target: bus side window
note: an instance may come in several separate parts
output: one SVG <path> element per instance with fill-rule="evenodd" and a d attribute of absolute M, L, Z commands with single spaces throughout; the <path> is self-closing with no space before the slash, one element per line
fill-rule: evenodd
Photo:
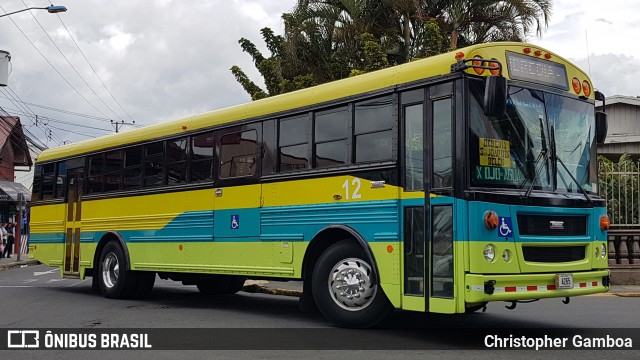
<path fill-rule="evenodd" d="M 33 190 L 32 197 L 32 201 L 36 201 L 41 200 L 41 192 L 42 178 L 42 174 L 43 166 L 41 165 L 36 165 L 34 171 Z"/>
<path fill-rule="evenodd" d="M 309 146 L 309 137 L 310 127 L 309 114 L 302 114 L 304 115 L 284 119 L 280 119 L 279 124 L 278 149 L 279 158 L 278 165 L 278 172 L 309 169 L 310 165 Z"/>
<path fill-rule="evenodd" d="M 433 157 L 433 188 L 438 188 L 451 187 L 453 184 L 452 171 L 453 162 L 452 135 L 452 98 L 446 98 L 439 100 L 433 102 L 433 131 L 432 135 Z"/>
<path fill-rule="evenodd" d="M 144 164 L 144 186 L 146 187 L 159 186 L 164 184 L 164 163 L 163 159 L 164 151 L 164 142 L 161 141 L 149 144 L 144 146 Z"/>
<path fill-rule="evenodd" d="M 394 112 L 393 96 L 385 96 L 383 97 L 365 101 L 355 104 L 355 124 L 354 128 L 355 148 L 355 163 L 382 161 L 394 159 L 394 135 L 393 128 L 395 123 Z"/>
<path fill-rule="evenodd" d="M 105 154 L 105 163 L 104 170 L 105 174 L 104 179 L 104 191 L 120 190 L 122 181 L 121 177 L 123 158 L 123 154 L 121 150 L 115 150 L 117 151 L 112 151 Z"/>
<path fill-rule="evenodd" d="M 254 130 L 240 132 L 222 135 L 220 149 L 220 178 L 246 177 L 254 175 L 256 171 L 257 153 L 258 148 L 257 143 L 257 132 Z"/>
<path fill-rule="evenodd" d="M 98 154 L 88 158 L 88 176 L 87 193 L 89 194 L 102 192 L 103 178 L 104 168 L 103 170 L 104 161 L 103 154 Z"/>
<path fill-rule="evenodd" d="M 42 183 L 41 194 L 42 192 L 42 200 L 49 200 L 54 197 L 54 193 L 56 178 L 56 172 L 57 164 L 50 163 L 52 164 L 46 164 L 43 166 Z"/>
<path fill-rule="evenodd" d="M 191 137 L 190 162 L 190 181 L 195 182 L 213 180 L 213 158 L 215 146 L 215 139 L 213 131 L 212 132 L 196 135 Z"/>

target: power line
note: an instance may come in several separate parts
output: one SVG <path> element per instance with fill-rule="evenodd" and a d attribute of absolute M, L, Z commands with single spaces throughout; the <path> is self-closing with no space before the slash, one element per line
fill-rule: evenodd
<path fill-rule="evenodd" d="M 60 21 L 79 51 L 80 52 L 91 69 L 105 89 L 120 108 L 134 123 L 135 121 L 128 112 L 124 109 L 120 103 L 114 96 L 105 84 L 86 56 L 65 24 L 59 14 L 56 14 Z"/>
<path fill-rule="evenodd" d="M 21 112 L 18 109 L 4 108 L 8 110 L 15 111 L 16 114 L 25 116 L 30 118 L 37 117 L 38 120 L 42 120 L 46 122 L 48 121 L 51 122 L 74 126 L 76 127 L 80 127 L 108 132 L 113 132 L 109 129 L 100 128 L 87 125 L 79 124 L 67 121 L 57 119 L 45 116 L 33 115 Z"/>
<path fill-rule="evenodd" d="M 68 64 L 96 97 L 101 102 L 119 119 L 122 120 L 109 105 L 104 102 L 101 97 L 100 97 L 71 63 L 62 51 L 57 45 L 34 15 L 32 11 L 29 11 L 30 14 L 53 45 L 58 51 Z M 25 7 L 29 6 L 22 0 Z"/>
<path fill-rule="evenodd" d="M 56 108 L 23 101 L 19 101 L 23 104 L 48 110 L 62 113 L 66 114 L 85 118 L 93 120 L 108 122 L 110 123 L 113 119 L 108 118 L 104 118 L 91 115 L 84 114 Z M 0 98 L 5 98 L 7 97 L 0 96 Z"/>
<path fill-rule="evenodd" d="M 34 48 L 43 58 L 73 90 L 88 104 L 101 114 L 106 117 L 106 115 L 94 105 L 75 88 L 60 72 L 47 58 L 35 45 L 31 40 L 22 30 L 10 16 L 9 19 L 14 25 Z M 7 13 L 2 5 L 0 5 L 0 9 L 5 13 Z"/>

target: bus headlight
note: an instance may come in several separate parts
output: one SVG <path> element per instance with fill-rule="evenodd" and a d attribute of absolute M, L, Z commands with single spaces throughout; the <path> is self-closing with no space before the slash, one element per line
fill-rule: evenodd
<path fill-rule="evenodd" d="M 603 259 L 606 258 L 607 254 L 606 245 L 603 243 L 601 247 L 601 256 Z"/>
<path fill-rule="evenodd" d="M 510 255 L 511 255 L 509 250 L 507 249 L 505 249 L 502 254 L 502 257 L 504 261 L 508 263 L 510 260 Z"/>
<path fill-rule="evenodd" d="M 489 244 L 487 245 L 486 245 L 483 251 L 483 253 L 484 257 L 487 262 L 493 262 L 495 258 L 495 249 L 493 245 Z"/>

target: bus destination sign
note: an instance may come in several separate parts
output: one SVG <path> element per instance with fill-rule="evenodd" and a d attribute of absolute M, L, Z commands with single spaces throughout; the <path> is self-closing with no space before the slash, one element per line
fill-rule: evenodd
<path fill-rule="evenodd" d="M 569 89 L 566 69 L 564 65 L 556 63 L 546 60 L 515 53 L 507 52 L 506 54 L 510 79 L 520 80 L 538 83 L 551 86 L 565 90 Z"/>

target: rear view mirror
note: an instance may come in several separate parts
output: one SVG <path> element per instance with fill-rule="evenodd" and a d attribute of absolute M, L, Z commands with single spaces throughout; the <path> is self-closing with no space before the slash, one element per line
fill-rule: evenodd
<path fill-rule="evenodd" d="M 596 140 L 598 144 L 603 144 L 606 138 L 607 133 L 608 129 L 608 125 L 607 114 L 599 111 L 595 113 L 596 131 Z"/>
<path fill-rule="evenodd" d="M 497 76 L 490 76 L 486 77 L 485 91 L 483 107 L 485 115 L 497 117 L 503 116 L 506 110 L 507 94 L 507 79 L 504 77 L 499 75 Z"/>

